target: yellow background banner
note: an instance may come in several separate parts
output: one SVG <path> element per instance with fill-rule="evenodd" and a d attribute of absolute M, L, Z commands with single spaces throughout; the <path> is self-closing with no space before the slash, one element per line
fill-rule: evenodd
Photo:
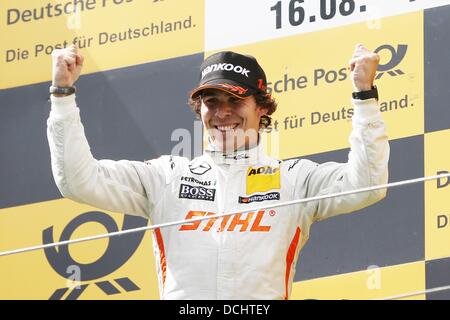
<path fill-rule="evenodd" d="M 361 43 L 373 52 L 378 49 L 381 57 L 380 63 L 392 68 L 378 74 L 379 79 L 374 82 L 379 86 L 380 98 L 380 107 L 387 125 L 389 138 L 395 139 L 423 133 L 424 112 L 423 107 L 423 12 L 419 12 L 401 16 L 381 19 L 381 29 L 371 29 L 364 23 L 313 33 L 231 48 L 236 51 L 254 55 L 265 69 L 272 92 L 278 103 L 278 108 L 274 115 L 274 129 L 278 129 L 280 140 L 278 155 L 271 154 L 283 159 L 349 147 L 348 138 L 351 128 L 351 96 L 352 88 L 348 62 L 357 43 Z"/>
<path fill-rule="evenodd" d="M 407 264 L 391 266 L 380 268 L 369 268 L 366 270 L 298 282 L 294 282 L 291 299 L 322 299 L 329 300 L 352 299 L 360 300 L 373 299 L 381 299 L 403 294 L 422 291 L 425 290 L 425 262 L 416 262 Z M 424 294 L 408 298 L 406 299 L 425 300 Z"/>
<path fill-rule="evenodd" d="M 9 40 L 0 42 L 0 89 L 46 81 L 51 80 L 51 49 L 68 47 L 74 42 L 80 47 L 85 59 L 82 74 L 90 73 L 197 53 L 203 51 L 204 17 L 204 1 L 191 0 L 181 1 L 172 0 L 156 1 L 121 0 L 89 0 L 79 1 L 79 5 L 73 7 L 73 1 L 51 1 L 47 3 L 36 0 L 7 1 L 0 12 L 0 38 Z"/>
<path fill-rule="evenodd" d="M 437 181 L 430 181 L 425 184 L 425 256 L 427 260 L 437 259 L 450 256 L 450 178 L 444 178 Z M 450 173 L 450 154 L 443 149 L 448 145 L 450 138 L 450 130 L 444 130 L 425 134 L 425 147 L 424 151 L 425 155 L 425 175 L 433 175 L 446 173 Z"/>
<path fill-rule="evenodd" d="M 159 299 L 159 295 L 151 233 L 147 232 L 137 248 L 130 248 L 119 239 L 121 250 L 133 255 L 117 269 L 107 274 L 103 274 L 88 281 L 77 281 L 76 268 L 80 267 L 83 274 L 83 265 L 98 264 L 97 270 L 105 269 L 99 265 L 101 260 L 112 240 L 107 238 L 69 245 L 69 254 L 76 264 L 63 266 L 65 277 L 57 273 L 42 250 L 1 257 L 0 270 L 0 299 L 49 299 L 59 289 L 69 288 L 62 298 L 66 298 L 76 286 L 88 285 L 77 299 Z M 58 242 L 65 228 L 74 219 L 84 213 L 98 211 L 98 215 L 111 217 L 121 231 L 124 215 L 108 212 L 100 212 L 95 208 L 63 199 L 15 207 L 0 210 L 0 251 L 4 251 L 43 244 L 43 230 L 53 226 L 53 240 Z M 80 225 L 71 235 L 71 239 L 107 233 L 106 229 L 101 223 L 93 222 L 87 222 Z M 108 295 L 98 287 L 95 283 L 109 281 L 120 293 Z M 114 281 L 123 278 L 127 278 L 140 289 L 128 292 Z M 57 252 L 61 253 L 61 248 L 57 248 Z"/>

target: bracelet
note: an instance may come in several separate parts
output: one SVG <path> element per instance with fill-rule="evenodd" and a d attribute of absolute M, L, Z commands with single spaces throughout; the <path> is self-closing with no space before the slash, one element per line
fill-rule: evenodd
<path fill-rule="evenodd" d="M 50 94 L 61 94 L 68 95 L 72 94 L 76 92 L 76 86 L 66 87 L 50 86 L 49 90 Z"/>
<path fill-rule="evenodd" d="M 357 92 L 353 92 L 352 95 L 353 99 L 364 100 L 374 98 L 377 100 L 378 100 L 378 91 L 376 86 L 372 86 L 372 89 L 370 90 L 363 91 Z"/>

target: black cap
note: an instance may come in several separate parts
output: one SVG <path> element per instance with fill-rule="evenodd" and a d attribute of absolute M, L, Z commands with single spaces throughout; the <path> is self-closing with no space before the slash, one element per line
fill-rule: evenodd
<path fill-rule="evenodd" d="M 242 98 L 253 95 L 255 93 L 260 92 L 265 93 L 267 86 L 266 76 L 263 70 L 254 57 L 247 55 L 243 55 L 229 51 L 225 51 L 214 54 L 205 59 L 200 68 L 200 78 L 199 85 L 191 93 L 191 98 L 195 98 L 202 90 L 211 88 L 225 91 L 237 97 Z"/>

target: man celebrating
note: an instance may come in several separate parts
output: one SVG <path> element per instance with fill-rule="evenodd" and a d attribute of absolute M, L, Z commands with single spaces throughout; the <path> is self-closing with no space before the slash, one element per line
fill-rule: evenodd
<path fill-rule="evenodd" d="M 266 157 L 259 142 L 259 131 L 271 124 L 270 115 L 276 110 L 276 103 L 266 91 L 266 75 L 254 57 L 231 52 L 220 52 L 207 58 L 200 67 L 200 84 L 190 93 L 189 104 L 201 119 L 209 137 L 209 145 L 201 156 L 192 160 L 168 155 L 147 162 L 99 160 L 93 158 L 80 121 L 80 111 L 76 104 L 73 84 L 79 77 L 83 63 L 83 57 L 75 46 L 53 51 L 53 83 L 50 89 L 52 106 L 48 122 L 48 136 L 51 153 L 53 174 L 60 192 L 67 198 L 108 210 L 142 216 L 149 219 L 155 224 L 203 216 L 212 216 L 210 220 L 189 222 L 178 226 L 154 230 L 154 244 L 161 299 L 289 299 L 298 254 L 308 239 L 311 224 L 329 217 L 361 209 L 385 197 L 386 189 L 282 207 L 275 210 L 262 210 L 218 218 L 213 217 L 218 213 L 247 211 L 254 204 L 270 206 L 279 202 L 328 194 L 387 183 L 388 171 L 389 145 L 378 104 L 377 90 L 373 83 L 380 57 L 358 44 L 350 63 L 354 90 L 352 100 L 354 111 L 350 139 L 351 149 L 347 163 L 329 162 L 321 165 L 305 159 L 282 161 Z"/>

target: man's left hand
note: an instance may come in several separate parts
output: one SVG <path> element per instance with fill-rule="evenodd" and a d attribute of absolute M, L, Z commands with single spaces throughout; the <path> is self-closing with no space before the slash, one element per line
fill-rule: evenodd
<path fill-rule="evenodd" d="M 353 85 L 353 89 L 355 92 L 364 91 L 370 90 L 372 88 L 375 76 L 380 59 L 379 55 L 370 51 L 361 44 L 357 44 L 352 58 L 349 62 L 351 71 L 351 76 Z"/>

